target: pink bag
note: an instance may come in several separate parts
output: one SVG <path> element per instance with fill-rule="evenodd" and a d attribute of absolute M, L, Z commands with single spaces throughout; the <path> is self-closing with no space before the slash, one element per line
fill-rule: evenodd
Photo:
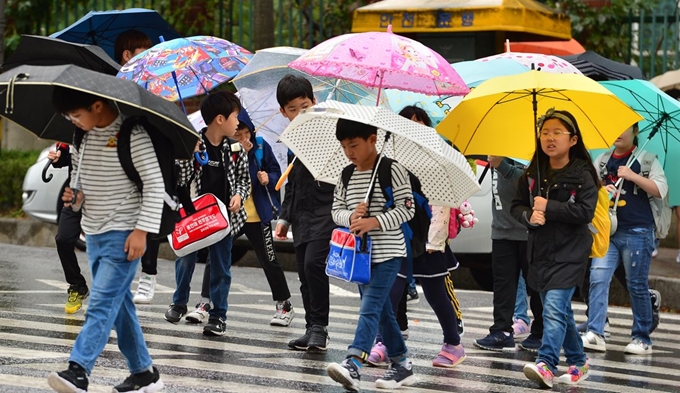
<path fill-rule="evenodd" d="M 457 208 L 450 208 L 450 214 L 448 232 L 448 239 L 453 239 L 457 237 L 461 230 L 461 225 L 458 217 L 459 211 Z"/>

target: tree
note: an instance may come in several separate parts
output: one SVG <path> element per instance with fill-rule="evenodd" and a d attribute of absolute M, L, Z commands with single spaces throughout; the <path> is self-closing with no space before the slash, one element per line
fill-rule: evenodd
<path fill-rule="evenodd" d="M 273 0 L 254 0 L 254 15 L 258 15 L 250 23 L 254 23 L 253 44 L 253 50 L 257 50 L 274 46 L 274 4 Z"/>

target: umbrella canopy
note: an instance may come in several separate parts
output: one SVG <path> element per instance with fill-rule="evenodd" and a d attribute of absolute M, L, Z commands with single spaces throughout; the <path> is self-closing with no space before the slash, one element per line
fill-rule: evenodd
<path fill-rule="evenodd" d="M 554 56 L 536 53 L 505 52 L 500 54 L 477 59 L 476 62 L 485 62 L 500 59 L 509 59 L 517 62 L 528 69 L 539 69 L 544 72 L 559 74 L 581 74 L 581 71 L 568 62 L 561 58 Z"/>
<path fill-rule="evenodd" d="M 651 79 L 650 81 L 661 90 L 663 91 L 672 97 L 677 99 L 680 95 L 680 70 L 673 70 L 657 76 Z"/>
<path fill-rule="evenodd" d="M 646 79 L 638 67 L 617 62 L 604 57 L 592 51 L 587 51 L 580 54 L 569 56 L 563 56 L 563 59 L 567 61 L 576 67 L 585 75 L 592 79 L 600 81 L 613 80 Z"/>
<path fill-rule="evenodd" d="M 16 67 L 20 65 L 57 65 L 72 64 L 95 71 L 111 75 L 115 75 L 121 67 L 113 61 L 101 47 L 94 45 L 80 44 L 68 42 L 60 39 L 42 36 L 28 35 L 23 35 L 17 48 L 2 66 L 5 71 Z"/>
<path fill-rule="evenodd" d="M 582 75 L 553 74 L 536 71 L 521 74 L 489 79 L 471 92 L 438 126 L 437 130 L 454 144 L 466 155 L 493 155 L 531 159 L 537 143 L 536 120 L 537 113 L 544 113 L 551 107 L 568 111 L 575 116 L 587 147 L 592 149 L 609 147 L 625 129 L 642 118 L 602 85 Z"/>
<path fill-rule="evenodd" d="M 383 107 L 353 105 L 332 101 L 326 101 L 298 115 L 292 122 L 280 138 L 296 155 L 317 180 L 336 184 L 343 168 L 351 163 L 346 157 L 336 137 L 336 126 L 338 119 L 343 118 L 372 125 L 378 127 L 378 142 L 377 149 L 387 156 L 396 160 L 419 177 L 424 192 L 432 204 L 451 206 L 455 207 L 480 189 L 472 170 L 464 157 L 444 142 L 435 130 L 400 116 Z M 388 142 L 384 142 L 387 131 L 391 134 Z"/>
<path fill-rule="evenodd" d="M 90 12 L 68 27 L 49 36 L 71 42 L 96 45 L 102 47 L 110 57 L 114 59 L 114 43 L 119 34 L 133 28 L 146 34 L 154 44 L 161 42 L 160 36 L 167 40 L 182 37 L 179 33 L 161 17 L 158 11 L 140 8 L 132 8 L 124 10 L 94 11 Z"/>
<path fill-rule="evenodd" d="M 219 85 L 232 79 L 245 67 L 252 55 L 249 51 L 226 40 L 209 36 L 196 36 L 185 38 L 179 38 L 156 45 L 132 58 L 121 69 L 117 76 L 122 79 L 132 80 L 158 96 L 173 101 L 207 93 Z"/>
<path fill-rule="evenodd" d="M 656 153 L 665 170 L 670 192 L 669 197 L 669 203 L 674 206 L 680 205 L 680 176 L 668 169 L 677 167 L 680 157 L 680 103 L 660 90 L 650 82 L 641 80 L 626 80 L 622 81 L 606 81 L 600 83 L 611 91 L 645 119 L 638 123 L 640 131 L 639 140 L 641 149 L 647 150 Z"/>
<path fill-rule="evenodd" d="M 445 59 L 435 51 L 414 40 L 394 34 L 389 27 L 387 32 L 373 32 L 336 36 L 319 44 L 288 65 L 292 68 L 303 71 L 311 75 L 336 78 L 356 82 L 369 87 L 398 89 L 436 95 L 464 95 L 470 91 L 460 77 Z"/>
<path fill-rule="evenodd" d="M 175 158 L 181 159 L 190 158 L 199 138 L 188 119 L 176 105 L 150 93 L 134 83 L 71 65 L 62 66 L 20 66 L 0 75 L 0 115 L 13 121 L 42 138 L 72 143 L 74 125 L 60 114 L 54 111 L 51 101 L 54 87 L 58 86 L 85 92 L 111 100 L 116 104 L 122 113 L 128 116 L 144 116 L 157 128 L 173 141 Z"/>
<path fill-rule="evenodd" d="M 516 52 L 535 53 L 558 56 L 565 56 L 579 54 L 585 52 L 586 50 L 578 41 L 572 38 L 568 41 L 557 41 L 515 42 L 511 43 L 512 51 Z"/>

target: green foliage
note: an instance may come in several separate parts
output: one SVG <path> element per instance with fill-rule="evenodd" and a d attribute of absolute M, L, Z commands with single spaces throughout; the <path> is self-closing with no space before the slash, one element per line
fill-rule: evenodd
<path fill-rule="evenodd" d="M 631 38 L 627 31 L 621 31 L 627 29 L 630 22 L 629 17 L 638 15 L 641 10 L 649 11 L 658 5 L 659 0 L 612 0 L 609 5 L 599 8 L 594 8 L 580 0 L 549 0 L 547 4 L 564 12 L 571 17 L 572 27 L 572 36 L 586 48 L 594 51 L 608 58 L 619 61 L 626 61 Z"/>
<path fill-rule="evenodd" d="M 0 182 L 3 186 L 3 191 L 0 195 L 0 215 L 5 215 L 16 216 L 21 214 L 22 202 L 22 187 L 24 177 L 29 167 L 35 163 L 40 153 L 40 150 L 32 151 L 4 150 L 0 154 Z"/>

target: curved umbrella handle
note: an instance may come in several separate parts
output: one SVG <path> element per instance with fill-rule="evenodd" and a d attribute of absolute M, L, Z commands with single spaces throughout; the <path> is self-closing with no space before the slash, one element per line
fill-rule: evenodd
<path fill-rule="evenodd" d="M 42 171 L 42 178 L 43 182 L 47 183 L 50 182 L 53 177 L 53 174 L 49 173 L 51 174 L 47 175 L 47 172 L 51 165 L 52 165 L 52 161 L 48 159 L 48 160 L 44 167 Z"/>
<path fill-rule="evenodd" d="M 201 165 L 205 165 L 209 162 L 207 152 L 203 151 L 200 152 L 196 152 L 195 151 L 194 156 L 197 162 Z"/>

